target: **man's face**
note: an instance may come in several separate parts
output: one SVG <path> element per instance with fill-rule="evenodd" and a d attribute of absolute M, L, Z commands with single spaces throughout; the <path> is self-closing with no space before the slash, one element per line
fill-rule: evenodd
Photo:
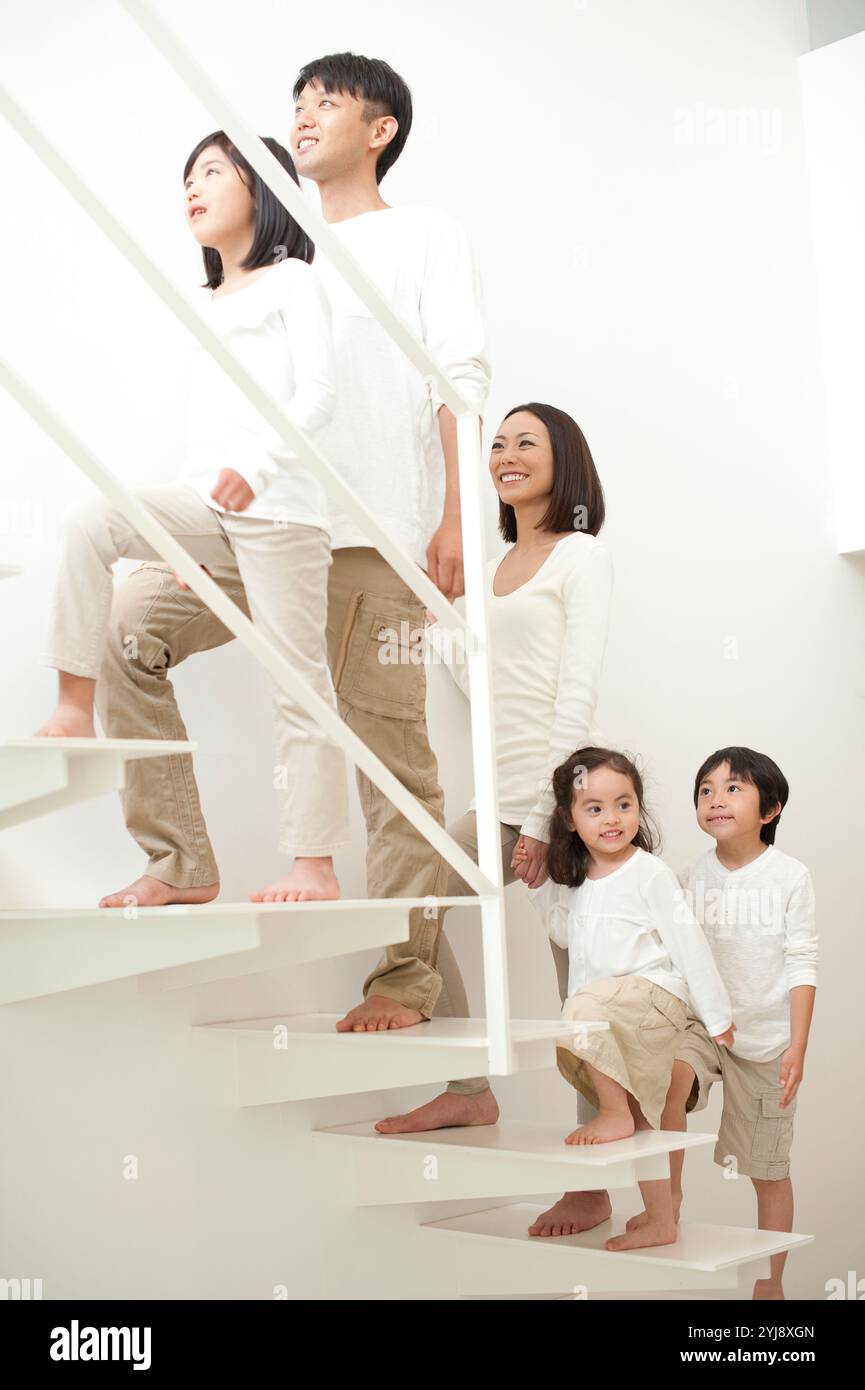
<path fill-rule="evenodd" d="M 397 122 L 393 116 L 376 117 L 371 122 L 364 119 L 365 102 L 346 93 L 327 92 L 319 79 L 315 78 L 303 88 L 297 99 L 290 138 L 291 150 L 298 174 L 319 182 L 330 180 L 358 168 L 372 155 L 376 157 L 396 132 Z"/>

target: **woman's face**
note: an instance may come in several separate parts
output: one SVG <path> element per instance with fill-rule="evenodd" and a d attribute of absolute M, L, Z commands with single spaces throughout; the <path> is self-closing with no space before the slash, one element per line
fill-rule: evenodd
<path fill-rule="evenodd" d="M 571 809 L 572 825 L 590 852 L 598 856 L 614 854 L 630 845 L 639 832 L 639 805 L 633 785 L 629 777 L 606 765 L 581 774 L 576 780 Z"/>
<path fill-rule="evenodd" d="M 529 411 L 519 411 L 503 421 L 492 443 L 489 465 L 492 480 L 501 501 L 512 506 L 520 506 L 527 502 L 539 502 L 549 497 L 553 484 L 553 455 L 548 431 L 544 423 Z"/>
<path fill-rule="evenodd" d="M 186 215 L 193 235 L 200 245 L 218 249 L 220 245 L 243 234 L 251 236 L 254 230 L 255 206 L 251 192 L 241 176 L 241 172 L 218 145 L 212 145 L 203 150 L 190 171 L 184 186 Z"/>

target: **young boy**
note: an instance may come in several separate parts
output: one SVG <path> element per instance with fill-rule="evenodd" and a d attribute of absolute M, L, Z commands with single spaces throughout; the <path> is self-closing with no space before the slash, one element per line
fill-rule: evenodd
<path fill-rule="evenodd" d="M 817 941 L 813 884 L 807 866 L 774 847 L 776 828 L 789 793 L 788 782 L 771 758 L 744 747 L 729 747 L 713 753 L 699 769 L 693 791 L 698 823 L 716 844 L 679 877 L 692 911 L 702 926 L 731 999 L 736 1028 L 731 1049 L 717 1046 L 700 1021 L 691 1017 L 678 1049 L 661 1125 L 664 1130 L 687 1129 L 686 1112 L 705 1108 L 712 1083 L 723 1082 L 723 1109 L 714 1159 L 719 1165 L 751 1178 L 757 1196 L 758 1228 L 792 1231 L 793 1195 L 789 1164 L 797 1090 L 801 1081 L 816 990 Z M 782 1277 L 786 1253 L 770 1257 L 771 1277 L 755 1281 L 753 1299 L 783 1300 Z M 684 1150 L 670 1155 L 674 1208 L 678 1214 L 682 1198 L 681 1180 Z"/>

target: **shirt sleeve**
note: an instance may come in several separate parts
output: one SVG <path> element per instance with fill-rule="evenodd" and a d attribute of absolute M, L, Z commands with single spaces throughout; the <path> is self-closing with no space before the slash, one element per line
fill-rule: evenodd
<path fill-rule="evenodd" d="M 286 276 L 284 296 L 280 311 L 285 330 L 285 351 L 291 366 L 294 383 L 293 391 L 280 403 L 291 422 L 310 437 L 314 437 L 332 418 L 337 400 L 336 373 L 330 307 L 326 294 L 308 265 L 301 262 L 285 271 Z M 297 463 L 297 455 L 280 435 L 274 437 L 273 454 L 256 466 L 244 467 L 243 462 L 238 469 L 257 495 L 289 465 Z"/>
<path fill-rule="evenodd" d="M 603 544 L 598 542 L 592 546 L 587 562 L 584 558 L 568 574 L 562 587 L 566 618 L 565 638 L 560 660 L 557 690 L 547 757 L 537 801 L 521 828 L 522 833 L 538 840 L 549 842 L 549 823 L 555 807 L 552 778 L 556 768 L 587 740 L 597 700 L 606 645 L 612 593 L 613 571 L 611 556 Z"/>
<path fill-rule="evenodd" d="M 425 628 L 426 639 L 429 661 L 445 666 L 454 682 L 468 699 L 469 695 L 466 641 L 463 629 L 456 629 L 437 619 Z M 457 607 L 460 612 L 459 601 Z"/>
<path fill-rule="evenodd" d="M 817 985 L 818 940 L 815 916 L 815 898 L 813 884 L 810 873 L 806 870 L 793 889 L 787 903 L 785 913 L 785 936 L 784 945 L 786 974 L 788 990 L 800 985 Z"/>
<path fill-rule="evenodd" d="M 481 416 L 489 389 L 491 369 L 480 274 L 464 230 L 456 220 L 444 215 L 433 220 L 430 226 L 420 303 L 420 318 L 424 343 L 477 413 Z M 444 404 L 434 381 L 429 381 L 434 414 Z"/>
<path fill-rule="evenodd" d="M 541 917 L 550 939 L 558 946 L 565 949 L 569 948 L 569 913 L 567 904 L 560 901 L 559 885 L 548 879 L 536 889 L 529 889 L 529 900 Z"/>
<path fill-rule="evenodd" d="M 640 889 L 649 908 L 655 929 L 668 952 L 671 960 L 683 976 L 697 1016 L 702 1019 L 709 1034 L 714 1037 L 724 1033 L 733 1021 L 731 1003 L 704 932 L 691 911 L 686 895 L 671 869 L 663 864 Z"/>

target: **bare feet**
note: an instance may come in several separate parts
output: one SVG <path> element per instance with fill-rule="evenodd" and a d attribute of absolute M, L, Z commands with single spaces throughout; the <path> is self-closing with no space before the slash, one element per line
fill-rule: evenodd
<path fill-rule="evenodd" d="M 264 889 L 250 894 L 250 902 L 303 902 L 340 899 L 339 885 L 330 858 L 320 857 L 297 857 L 291 871 Z"/>
<path fill-rule="evenodd" d="M 755 1283 L 752 1296 L 752 1301 L 786 1301 L 782 1286 L 769 1279 L 758 1279 Z"/>
<path fill-rule="evenodd" d="M 385 1134 L 420 1132 L 448 1127 L 496 1124 L 499 1117 L 499 1108 L 490 1087 L 481 1092 L 472 1094 L 443 1093 L 431 1101 L 405 1114 L 388 1117 L 376 1123 L 375 1129 Z"/>
<path fill-rule="evenodd" d="M 409 1027 L 424 1021 L 424 1016 L 419 1011 L 410 1009 L 389 997 L 370 995 L 361 1005 L 357 1006 L 336 1024 L 336 1030 L 342 1032 L 386 1031 L 390 1029 Z"/>
<path fill-rule="evenodd" d="M 52 714 L 36 732 L 35 737 L 80 738 L 96 738 L 94 719 L 76 705 L 58 704 Z"/>
<path fill-rule="evenodd" d="M 157 907 L 175 904 L 189 904 L 206 903 L 216 898 L 219 892 L 219 882 L 197 888 L 184 888 L 171 885 L 149 875 L 144 875 L 124 889 L 103 897 L 99 903 L 99 908 L 121 908 L 130 906 L 143 907 Z"/>
<path fill-rule="evenodd" d="M 540 1214 L 535 1223 L 527 1229 L 531 1236 L 550 1236 L 573 1235 L 592 1228 L 610 1219 L 612 1211 L 608 1193 L 604 1191 L 579 1191 L 567 1193 L 548 1210 Z"/>
<path fill-rule="evenodd" d="M 621 1251 L 675 1243 L 678 1233 L 675 1221 L 671 1215 L 667 1218 L 655 1217 L 637 1228 L 611 1238 L 604 1245 L 608 1251 Z"/>
<path fill-rule="evenodd" d="M 626 1224 L 626 1230 L 630 1232 L 646 1224 L 649 1218 L 648 1213 L 644 1210 L 643 1212 L 630 1218 Z M 680 1212 L 682 1201 L 682 1196 L 673 1194 L 672 1202 L 674 1215 L 674 1219 L 678 1224 L 680 1217 Z"/>
<path fill-rule="evenodd" d="M 633 1136 L 635 1129 L 635 1121 L 629 1110 L 615 1111 L 601 1111 L 591 1121 L 575 1130 L 565 1137 L 565 1143 L 575 1145 L 612 1142 Z"/>

